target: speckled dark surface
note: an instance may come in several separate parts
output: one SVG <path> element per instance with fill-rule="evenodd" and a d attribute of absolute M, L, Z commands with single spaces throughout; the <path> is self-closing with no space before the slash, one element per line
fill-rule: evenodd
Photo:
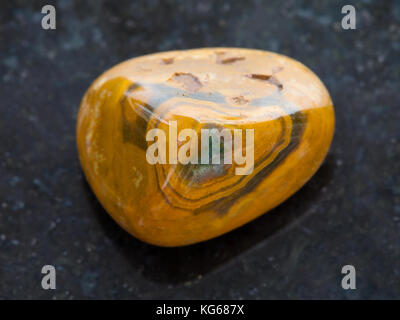
<path fill-rule="evenodd" d="M 162 1 L 97 1 L 55 1 L 57 12 L 57 30 L 45 31 L 41 29 L 41 7 L 53 1 L 0 1 L 0 18 L 0 298 L 41 298 L 46 299 L 113 298 L 198 298 L 254 299 L 275 298 L 322 298 L 327 299 L 400 298 L 400 5 L 400 1 Z M 233 46 L 258 48 L 280 52 L 302 61 L 319 75 L 330 91 L 336 110 L 336 132 L 331 150 L 323 166 L 307 185 L 282 205 L 248 225 L 214 240 L 184 248 L 164 249 L 142 243 L 121 230 L 100 206 L 84 179 L 78 161 L 75 143 L 75 120 L 81 97 L 93 79 L 106 69 L 123 60 L 140 55 L 158 51 L 209 46 Z M 41 289 L 41 267 L 50 263 L 57 268 L 57 289 L 51 292 Z M 357 10 L 357 30 L 341 30 L 341 6 L 353 3 Z M 347 264 L 355 265 L 357 272 L 357 290 L 344 291 L 341 287 L 341 267 Z"/>

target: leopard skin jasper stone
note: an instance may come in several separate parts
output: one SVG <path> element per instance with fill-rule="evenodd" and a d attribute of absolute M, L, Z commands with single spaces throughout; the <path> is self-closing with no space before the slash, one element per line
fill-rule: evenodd
<path fill-rule="evenodd" d="M 285 56 L 265 51 L 234 48 L 206 48 L 192 50 L 164 52 L 138 57 L 121 63 L 102 74 L 89 88 L 82 100 L 77 120 L 77 143 L 81 165 L 89 184 L 103 206 L 119 225 L 134 236 L 146 242 L 161 246 L 182 246 L 213 238 L 230 231 L 260 216 L 283 202 L 305 184 L 320 166 L 330 146 L 334 130 L 334 109 L 328 91 L 316 75 L 301 63 Z M 177 122 L 177 132 L 188 127 L 200 134 L 203 128 L 254 129 L 254 167 L 250 174 L 237 175 L 235 170 L 241 164 L 208 164 L 149 164 L 145 153 L 152 142 L 145 139 L 150 129 L 156 128 L 165 130 L 168 145 L 174 137 L 169 137 L 168 129 L 171 120 Z M 248 152 L 245 142 L 242 147 Z"/>

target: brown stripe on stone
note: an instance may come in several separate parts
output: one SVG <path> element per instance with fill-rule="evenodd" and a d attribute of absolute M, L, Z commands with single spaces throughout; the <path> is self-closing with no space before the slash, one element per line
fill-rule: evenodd
<path fill-rule="evenodd" d="M 137 146 L 143 150 L 146 150 L 147 144 L 145 137 L 149 115 L 153 112 L 153 108 L 148 104 L 136 99 L 130 98 L 129 97 L 130 93 L 139 88 L 140 86 L 136 84 L 132 84 L 125 92 L 122 99 L 120 100 L 121 110 L 122 134 L 124 143 L 131 143 Z M 128 120 L 126 114 L 127 103 L 128 103 L 127 99 L 130 99 L 131 102 L 142 107 L 143 113 L 137 116 L 134 122 Z M 137 114 L 138 112 L 136 109 L 135 111 Z"/>
<path fill-rule="evenodd" d="M 224 199 L 220 199 L 213 204 L 213 208 L 221 214 L 225 214 L 238 198 L 253 191 L 256 186 L 263 180 L 277 167 L 297 148 L 300 143 L 302 135 L 304 131 L 307 118 L 305 114 L 300 111 L 290 115 L 292 122 L 292 130 L 289 145 L 279 153 L 275 159 L 267 166 L 259 172 L 247 183 L 245 187 L 239 190 L 234 194 L 230 195 Z"/>

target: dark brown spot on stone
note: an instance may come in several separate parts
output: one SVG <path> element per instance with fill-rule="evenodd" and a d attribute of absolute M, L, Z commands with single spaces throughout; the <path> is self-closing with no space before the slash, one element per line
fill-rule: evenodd
<path fill-rule="evenodd" d="M 217 59 L 217 63 L 222 64 L 231 64 L 237 61 L 245 60 L 245 57 L 230 57 L 232 58 L 227 58 L 220 60 L 222 59 Z"/>
<path fill-rule="evenodd" d="M 195 92 L 199 90 L 203 87 L 203 85 L 197 77 L 190 73 L 177 72 L 173 74 L 173 76 L 168 80 L 173 80 L 183 85 L 184 89 L 191 92 Z"/>
<path fill-rule="evenodd" d="M 242 96 L 236 96 L 238 97 L 233 97 L 232 99 L 233 103 L 240 105 L 246 104 L 249 103 L 249 100 L 245 98 Z"/>
<path fill-rule="evenodd" d="M 248 74 L 247 77 L 253 79 L 265 81 L 276 86 L 279 90 L 281 90 L 283 89 L 283 85 L 282 84 L 277 78 L 272 75 L 256 74 Z"/>
<path fill-rule="evenodd" d="M 268 80 L 271 78 L 271 75 L 255 74 L 247 74 L 249 75 L 245 75 L 249 78 L 254 79 L 267 81 Z"/>
<path fill-rule="evenodd" d="M 168 65 L 173 63 L 174 62 L 174 58 L 172 57 L 170 58 L 162 58 L 161 60 L 163 64 Z"/>

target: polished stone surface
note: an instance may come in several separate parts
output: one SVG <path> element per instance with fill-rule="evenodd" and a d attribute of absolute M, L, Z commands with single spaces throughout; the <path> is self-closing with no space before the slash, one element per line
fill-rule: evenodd
<path fill-rule="evenodd" d="M 227 2 L 205 1 L 55 1 L 57 12 L 57 31 L 41 30 L 41 6 L 53 1 L 0 1 L 0 153 L 0 298 L 76 299 L 81 298 L 224 298 L 228 299 L 303 298 L 350 299 L 373 298 L 400 298 L 400 58 L 400 1 L 357 1 L 357 30 L 341 30 L 341 7 L 349 1 L 237 1 Z M 100 206 L 84 179 L 78 160 L 75 142 L 75 121 L 80 100 L 89 84 L 103 71 L 122 60 L 152 52 L 207 46 L 231 46 L 256 48 L 280 52 L 303 62 L 321 78 L 331 93 L 336 113 L 336 132 L 331 150 L 323 166 L 305 187 L 276 209 L 241 228 L 219 238 L 189 247 L 166 249 L 144 244 L 121 230 Z M 57 291 L 41 290 L 41 267 L 51 263 L 57 268 Z M 355 265 L 357 272 L 357 290 L 344 291 L 341 287 L 341 267 L 347 264 Z"/>

